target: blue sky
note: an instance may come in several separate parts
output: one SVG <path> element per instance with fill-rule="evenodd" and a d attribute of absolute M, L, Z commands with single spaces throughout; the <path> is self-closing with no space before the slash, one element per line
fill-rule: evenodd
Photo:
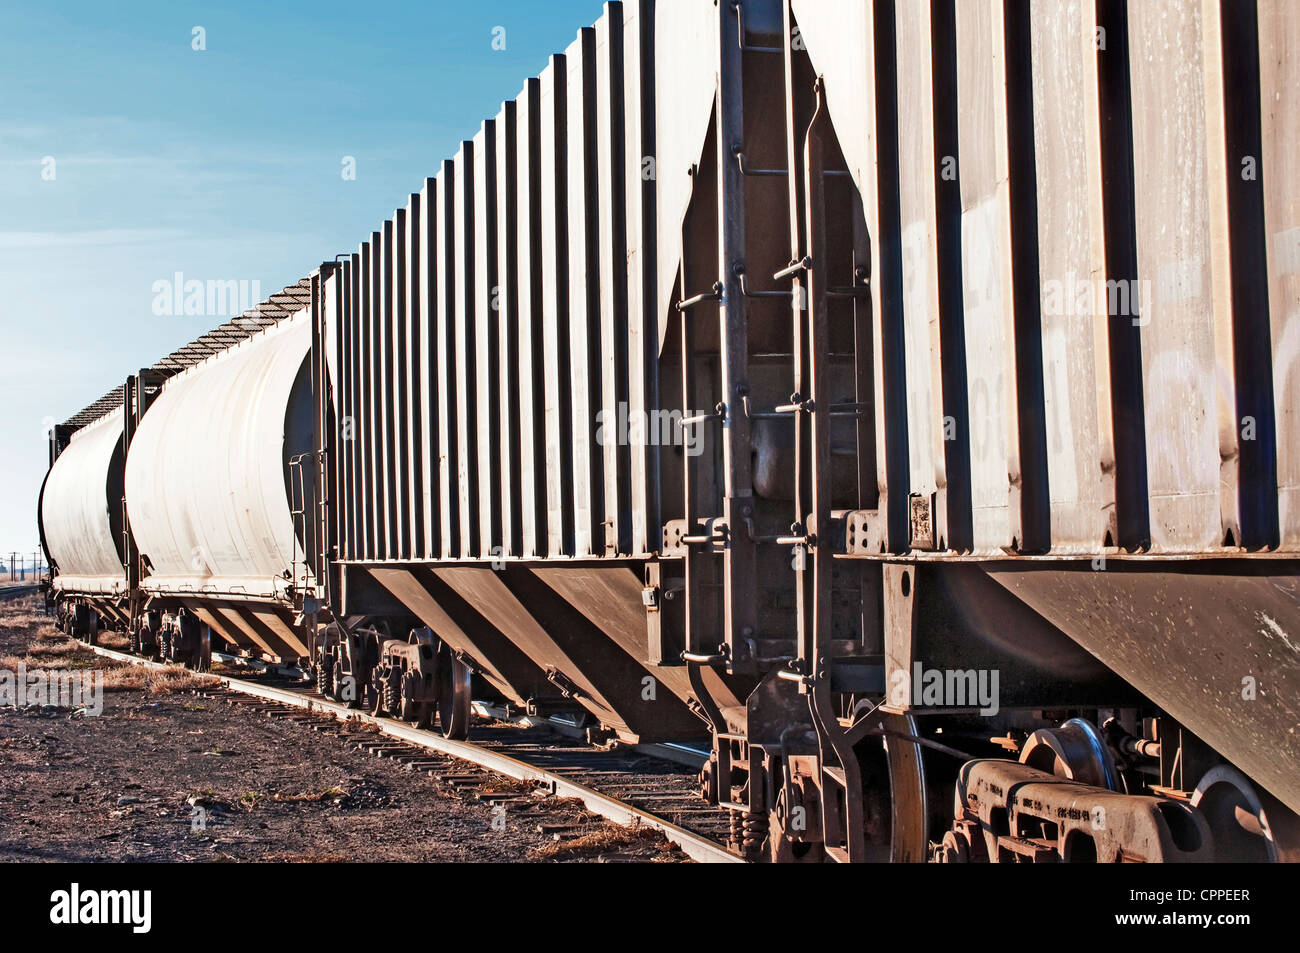
<path fill-rule="evenodd" d="M 181 271 L 187 279 L 260 281 L 263 298 L 361 241 L 496 110 L 603 10 L 600 0 L 492 0 L 488 2 L 124 3 L 5 0 L 0 6 L 0 468 L 0 550 L 36 547 L 35 503 L 46 466 L 45 426 L 76 412 L 144 366 L 224 320 L 220 317 L 155 316 L 153 284 Z M 342 177 L 344 156 L 355 157 L 355 180 Z M 504 51 L 492 48 L 496 27 L 504 27 Z M 203 50 L 195 50 L 195 27 L 203 27 Z"/>

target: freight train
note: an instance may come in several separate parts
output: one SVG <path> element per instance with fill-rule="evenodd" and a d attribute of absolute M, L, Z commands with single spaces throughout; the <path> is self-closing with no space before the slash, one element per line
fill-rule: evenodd
<path fill-rule="evenodd" d="M 586 724 L 592 743 L 701 742 L 701 796 L 730 810 L 733 848 L 767 861 L 1113 862 L 1296 859 L 1300 793 L 1300 7 L 1286 0 L 1220 3 L 1191 0 L 627 0 L 610 4 L 356 248 L 160 362 L 51 432 L 51 466 L 38 508 L 61 626 L 90 639 L 103 626 L 126 631 L 135 650 L 202 666 L 213 649 L 295 665 L 327 695 L 465 737 L 474 695 Z"/>

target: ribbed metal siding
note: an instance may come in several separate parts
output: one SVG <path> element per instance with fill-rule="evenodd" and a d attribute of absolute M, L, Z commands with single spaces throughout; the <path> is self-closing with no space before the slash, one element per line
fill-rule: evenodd
<path fill-rule="evenodd" d="M 903 376 L 877 381 L 886 415 L 905 418 L 906 463 L 883 471 L 891 508 L 905 507 L 908 493 L 937 494 L 947 548 L 993 555 L 1020 552 L 1096 553 L 1106 545 L 1171 554 L 1300 548 L 1300 516 L 1292 500 L 1300 473 L 1295 385 L 1300 239 L 1296 239 L 1296 114 L 1300 107 L 1300 74 L 1293 63 L 1299 13 L 1281 0 L 1225 4 L 1162 0 L 1127 4 L 1101 0 L 978 0 L 922 4 L 794 1 L 794 13 L 816 70 L 824 75 L 831 117 L 864 201 L 872 242 L 877 348 L 901 338 Z M 1107 281 L 1137 281 L 1140 309 L 1134 318 L 1072 308 L 1077 283 Z M 1256 162 L 1256 178 L 1243 178 L 1247 159 Z M 1049 307 L 1050 281 L 1064 292 Z"/>
<path fill-rule="evenodd" d="M 1272 376 L 1277 442 L 1278 510 L 1282 548 L 1300 552 L 1300 147 L 1300 13 L 1300 8 L 1290 0 L 1260 0 L 1258 7 L 1262 182 L 1267 263 L 1268 301 L 1272 347 Z"/>
<path fill-rule="evenodd" d="M 477 371 L 472 399 L 477 424 L 474 434 L 478 481 L 476 489 L 479 526 L 479 557 L 502 553 L 500 486 L 502 478 L 500 451 L 501 422 L 499 377 L 500 373 L 497 314 L 499 303 L 497 228 L 497 139 L 494 119 L 483 123 L 473 142 L 474 295 L 472 312 L 473 324 L 473 350 L 470 356 Z"/>
<path fill-rule="evenodd" d="M 597 556 L 644 553 L 660 536 L 646 516 L 655 499 L 644 447 L 630 447 L 616 439 L 621 407 L 646 409 L 657 336 L 642 331 L 648 313 L 654 321 L 653 176 L 643 175 L 642 152 L 654 142 L 646 123 L 653 117 L 645 4 L 609 4 L 597 27 L 587 29 L 472 138 L 344 264 L 340 280 L 350 287 L 336 333 L 339 419 L 351 418 L 351 440 L 341 433 L 336 457 L 341 558 L 359 561 Z M 610 439 L 602 446 L 597 429 L 602 421 Z"/>
<path fill-rule="evenodd" d="M 521 487 L 522 553 L 528 557 L 545 554 L 548 539 L 547 478 L 549 460 L 546 452 L 545 415 L 545 381 L 543 336 L 538 332 L 542 318 L 541 259 L 543 242 L 540 211 L 541 175 L 541 80 L 529 79 L 516 103 L 517 119 L 516 139 L 518 260 L 515 275 L 517 307 L 520 433 L 520 464 L 516 472 Z"/>

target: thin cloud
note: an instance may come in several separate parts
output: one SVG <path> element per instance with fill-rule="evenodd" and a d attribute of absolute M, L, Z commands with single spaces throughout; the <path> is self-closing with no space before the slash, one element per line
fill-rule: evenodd
<path fill-rule="evenodd" d="M 186 237 L 186 232 L 174 229 L 134 229 L 118 228 L 112 229 L 48 232 L 20 231 L 0 232 L 0 250 L 13 250 L 60 247 L 110 246 L 174 241 Z"/>

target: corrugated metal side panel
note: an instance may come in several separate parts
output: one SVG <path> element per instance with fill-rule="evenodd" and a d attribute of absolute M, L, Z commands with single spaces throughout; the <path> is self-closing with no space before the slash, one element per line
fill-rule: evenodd
<path fill-rule="evenodd" d="M 454 362 L 457 370 L 453 395 L 456 416 L 461 424 L 457 432 L 457 466 L 454 474 L 460 531 L 459 555 L 468 558 L 482 555 L 479 516 L 478 474 L 479 470 L 477 435 L 478 430 L 475 319 L 474 313 L 475 289 L 474 207 L 475 197 L 474 162 L 475 148 L 473 141 L 463 141 L 454 159 L 456 182 L 453 216 L 456 257 L 454 280 L 455 288 L 453 324 L 455 329 Z"/>
<path fill-rule="evenodd" d="M 321 298 L 324 308 L 323 328 L 324 336 L 321 345 L 324 349 L 329 404 L 328 408 L 336 424 L 333 434 L 328 431 L 328 422 L 322 426 L 326 452 L 324 460 L 326 468 L 324 488 L 324 499 L 336 501 L 334 506 L 323 511 L 325 517 L 334 521 L 327 529 L 327 534 L 337 540 L 343 536 L 342 522 L 347 509 L 336 504 L 343 496 L 341 459 L 344 448 L 340 445 L 338 424 L 343 414 L 342 382 L 344 369 L 343 358 L 343 335 L 346 331 L 343 309 L 342 292 L 346 279 L 345 267 L 341 264 L 321 281 Z"/>
<path fill-rule="evenodd" d="M 874 235 L 873 288 L 884 334 L 889 334 L 893 282 L 889 255 L 899 248 L 907 462 L 900 472 L 886 426 L 877 432 L 890 494 L 926 494 L 946 484 L 950 544 L 967 551 L 1097 553 L 1107 544 L 1171 554 L 1300 547 L 1300 513 L 1292 495 L 1300 485 L 1295 371 L 1300 359 L 1300 237 L 1296 195 L 1297 13 L 1277 0 L 1232 6 L 1163 0 L 1125 5 L 1086 0 L 973 0 L 952 5 L 795 1 L 795 15 L 816 70 L 825 76 L 831 114 Z M 890 169 L 896 169 L 900 223 L 889 221 Z M 953 235 L 949 189 L 959 189 L 959 230 Z M 897 124 L 875 134 L 897 108 Z"/>
<path fill-rule="evenodd" d="M 496 365 L 498 423 L 499 431 L 496 442 L 501 553 L 519 554 L 523 548 L 523 485 L 528 474 L 521 451 L 521 421 L 525 399 L 522 384 L 518 291 L 519 244 L 518 225 L 517 106 L 513 101 L 504 103 L 495 120 L 495 141 L 496 279 L 495 298 L 496 352 L 491 358 Z"/>
<path fill-rule="evenodd" d="M 947 484 L 943 439 L 943 404 L 940 341 L 938 214 L 936 189 L 943 158 L 935 152 L 935 115 L 931 15 L 929 3 L 906 3 L 896 6 L 898 110 L 910 120 L 899 124 L 899 150 L 917 160 L 899 165 L 900 246 L 902 273 L 903 344 L 907 371 L 907 424 L 911 493 L 931 494 Z"/>
<path fill-rule="evenodd" d="M 352 453 L 340 455 L 344 504 L 364 525 L 339 529 L 366 544 L 342 543 L 346 559 L 381 560 L 567 557 L 642 553 L 660 540 L 657 522 L 650 528 L 647 448 L 626 445 L 627 413 L 645 411 L 655 365 L 654 306 L 655 169 L 644 161 L 653 145 L 652 39 L 647 35 L 651 0 L 641 0 L 629 11 L 612 2 L 595 28 L 580 30 L 574 43 L 491 119 L 359 251 L 358 300 L 336 347 L 354 351 L 336 373 L 364 396 L 342 395 L 340 405 L 356 416 Z M 349 488 L 347 469 L 355 457 L 368 484 Z"/>
<path fill-rule="evenodd" d="M 383 512 L 387 518 L 380 549 L 380 558 L 393 558 L 398 549 L 400 527 L 404 525 L 402 509 L 402 486 L 403 474 L 398 457 L 398 436 L 401 430 L 403 408 L 399 396 L 399 381 L 401 377 L 401 325 L 398 317 L 395 291 L 396 275 L 394 239 L 395 223 L 391 218 L 381 226 L 381 254 L 378 273 L 378 291 L 376 299 L 380 304 L 379 318 L 381 331 L 380 335 L 382 382 L 381 388 L 382 412 L 381 423 L 382 445 L 380 478 L 383 486 Z"/>
<path fill-rule="evenodd" d="M 332 464 L 335 469 L 336 491 L 330 507 L 335 520 L 335 559 L 346 560 L 354 557 L 356 509 L 352 484 L 354 440 L 352 436 L 353 404 L 352 382 L 357 364 L 354 354 L 356 339 L 352 302 L 354 255 L 341 256 L 338 276 L 341 288 L 342 299 L 335 332 L 336 348 L 331 380 L 335 403 L 335 432 L 327 440 L 332 441 Z"/>
<path fill-rule="evenodd" d="M 713 109 L 717 85 L 718 15 L 716 6 L 708 3 L 660 3 L 655 6 L 654 78 L 655 114 L 655 173 L 657 188 L 657 305 L 663 313 L 658 315 L 656 348 L 661 346 L 669 325 L 667 314 L 682 254 L 682 226 L 694 185 L 688 170 L 700 161 Z"/>
<path fill-rule="evenodd" d="M 1261 162 L 1272 358 L 1273 397 L 1276 423 L 1278 518 L 1282 548 L 1300 552 L 1300 6 L 1290 0 L 1260 0 L 1258 7 L 1258 31 L 1261 102 Z"/>
<path fill-rule="evenodd" d="M 1139 280 L 1151 284 L 1150 305 L 1142 315 L 1144 401 L 1147 419 L 1147 456 L 1152 550 L 1177 551 L 1213 549 L 1220 542 L 1219 443 L 1217 428 L 1216 345 L 1206 143 L 1206 115 L 1200 5 L 1164 0 L 1151 0 L 1128 7 L 1129 57 L 1133 88 L 1135 195 Z"/>
<path fill-rule="evenodd" d="M 321 297 L 324 307 L 324 316 L 323 325 L 324 337 L 322 343 L 326 365 L 326 374 L 330 382 L 340 380 L 341 367 L 339 362 L 341 319 L 339 307 L 339 292 L 343 278 L 341 269 L 336 269 L 323 278 L 321 285 Z M 331 389 L 332 406 L 336 415 L 339 413 L 338 392 Z"/>
<path fill-rule="evenodd" d="M 901 224 L 901 174 L 897 141 L 900 131 L 896 118 L 900 84 L 915 80 L 915 73 L 898 64 L 899 45 L 919 42 L 900 33 L 898 10 L 890 0 L 791 0 L 800 35 L 816 71 L 824 76 L 828 107 L 847 166 L 861 196 L 866 231 L 870 236 L 870 291 L 873 404 L 882 410 L 875 415 L 876 473 L 880 512 L 887 514 L 881 542 L 889 550 L 905 546 L 910 456 L 893 450 L 906 444 L 908 384 L 897 357 L 904 355 L 903 330 Z M 936 107 L 950 102 L 951 97 L 939 98 Z M 934 399 L 933 384 L 922 385 Z M 925 117 L 911 117 L 911 123 L 926 122 Z M 923 90 L 905 94 L 922 98 Z"/>
<path fill-rule="evenodd" d="M 436 313 L 437 361 L 441 373 L 438 380 L 439 462 L 439 500 L 442 528 L 440 555 L 447 559 L 460 554 L 459 501 L 456 492 L 456 476 L 458 468 L 458 428 L 460 424 L 455 409 L 458 366 L 456 362 L 456 326 L 455 322 L 456 294 L 455 189 L 456 169 L 452 160 L 444 160 L 437 182 L 437 235 L 439 244 Z"/>
<path fill-rule="evenodd" d="M 439 248 L 437 226 L 437 184 L 434 178 L 426 178 L 420 194 L 421 218 L 415 230 L 415 239 L 418 249 L 415 259 L 415 281 L 418 285 L 415 318 L 420 344 L 417 360 L 422 384 L 419 391 L 421 427 L 420 492 L 423 529 L 420 550 L 420 558 L 432 558 L 440 554 L 442 518 L 439 502 L 440 496 L 438 460 L 439 450 L 438 390 L 441 379 L 436 336 L 435 300 L 437 292 L 437 257 Z"/>
<path fill-rule="evenodd" d="M 595 88 L 596 183 L 598 202 L 599 335 L 595 349 L 599 356 L 599 410 L 595 416 L 600 469 L 604 484 L 596 489 L 603 512 L 603 525 L 595 527 L 594 548 L 599 553 L 630 553 L 632 549 L 632 515 L 630 509 L 631 450 L 626 441 L 620 439 L 615 425 L 629 403 L 629 359 L 635 322 L 628 309 L 628 194 L 640 177 L 629 179 L 625 154 L 626 116 L 623 87 L 627 81 L 624 59 L 624 24 L 621 7 L 610 7 L 595 27 Z"/>
<path fill-rule="evenodd" d="M 364 399 L 362 413 L 356 423 L 364 448 L 364 505 L 366 516 L 366 533 L 362 558 L 369 559 L 378 558 L 382 533 L 380 527 L 384 513 L 380 484 L 382 477 L 382 458 L 378 455 L 380 423 L 379 416 L 382 412 L 381 382 L 383 359 L 375 291 L 376 281 L 375 260 L 379 253 L 380 237 L 378 232 L 373 232 L 370 241 L 362 245 L 362 273 L 360 279 L 362 287 L 361 320 L 365 328 L 366 354 L 363 378 Z"/>
<path fill-rule="evenodd" d="M 520 440 L 521 556 L 537 556 L 546 553 L 549 539 L 547 477 L 549 457 L 546 447 L 546 394 L 544 377 L 543 314 L 542 263 L 543 237 L 541 207 L 542 174 L 541 165 L 541 82 L 530 78 L 518 98 L 516 143 L 518 256 L 516 276 L 517 283 Z"/>
<path fill-rule="evenodd" d="M 389 304 L 389 319 L 393 337 L 393 377 L 389 395 L 393 410 L 391 431 L 394 498 L 391 510 L 396 520 L 392 532 L 390 559 L 414 555 L 413 534 L 415 523 L 412 486 L 413 480 L 410 466 L 412 446 L 410 430 L 412 422 L 412 407 L 409 398 L 416 384 L 409 361 L 410 347 L 410 330 L 407 315 L 409 288 L 406 253 L 407 209 L 397 209 L 385 233 L 389 235 L 390 264 L 386 276 Z"/>
<path fill-rule="evenodd" d="M 351 350 L 355 362 L 351 376 L 351 414 L 344 437 L 349 443 L 349 457 L 351 462 L 350 495 L 354 536 L 350 548 L 353 558 L 361 558 L 368 550 L 369 525 L 373 515 L 370 511 L 366 480 L 369 469 L 360 429 L 369 404 L 364 384 L 369 377 L 362 374 L 368 367 L 369 330 L 362 307 L 365 267 L 360 245 L 359 251 L 351 256 L 350 303 Z"/>
<path fill-rule="evenodd" d="M 425 338 L 420 319 L 421 291 L 420 245 L 422 230 L 422 195 L 413 192 L 408 199 L 401 239 L 402 255 L 400 261 L 402 273 L 403 327 L 406 338 L 404 402 L 407 410 L 404 467 L 407 483 L 407 510 L 409 518 L 406 528 L 404 555 L 408 558 L 421 558 L 426 552 L 426 489 L 424 481 L 426 473 L 424 436 L 428 389 L 423 360 Z"/>
<path fill-rule="evenodd" d="M 545 552 L 549 556 L 572 555 L 574 531 L 572 499 L 574 482 L 573 476 L 569 311 L 569 243 L 567 163 L 567 63 L 564 55 L 553 55 L 540 77 L 540 141 L 541 171 L 540 194 L 542 229 L 542 309 L 546 471 L 547 537 Z"/>
<path fill-rule="evenodd" d="M 656 222 L 654 69 L 654 0 L 630 0 L 623 4 L 623 42 L 622 46 L 624 158 L 627 294 L 628 413 L 640 416 L 657 404 L 657 281 L 655 247 Z M 641 442 L 629 448 L 631 532 L 628 552 L 642 553 L 659 547 L 660 531 L 653 474 L 657 473 L 657 450 Z M 617 48 L 610 39 L 610 74 L 617 72 Z"/>
<path fill-rule="evenodd" d="M 1090 161 L 1099 147 L 1095 132 L 1097 120 L 1095 35 L 1086 18 L 1091 6 L 1078 0 L 1032 0 L 1030 6 L 1037 225 L 1039 273 L 1043 289 L 1042 350 L 1052 542 L 1054 551 L 1094 553 L 1103 545 L 1114 511 L 1114 468 L 1103 463 L 1114 454 L 1109 449 L 1109 386 L 1108 323 L 1072 306 L 1079 287 L 1094 287 L 1105 278 L 1105 262 L 1098 239 L 1100 230 L 1099 182 L 1090 177 Z"/>
<path fill-rule="evenodd" d="M 957 92 L 961 162 L 961 234 L 965 346 L 971 442 L 971 487 L 973 550 L 995 553 L 1020 538 L 1020 517 L 1012 503 L 1012 481 L 1021 478 L 1016 437 L 1018 430 L 1014 316 L 1011 264 L 1010 207 L 1006 117 L 1005 55 L 1000 5 L 986 0 L 976 0 L 956 6 Z"/>
<path fill-rule="evenodd" d="M 601 292 L 597 236 L 599 204 L 606 197 L 599 195 L 596 178 L 595 65 L 595 31 L 585 27 L 566 51 L 566 151 L 569 288 L 569 349 L 571 392 L 573 479 L 572 500 L 574 535 L 572 555 L 604 554 L 603 454 L 596 442 L 597 413 L 601 400 L 601 344 L 599 323 Z"/>
<path fill-rule="evenodd" d="M 494 120 L 486 120 L 473 140 L 474 146 L 474 339 L 476 436 L 478 467 L 477 485 L 471 489 L 478 499 L 480 555 L 493 556 L 502 554 L 501 516 L 500 403 L 500 369 L 498 364 L 499 338 L 497 311 L 499 307 L 497 219 L 497 138 Z"/>

